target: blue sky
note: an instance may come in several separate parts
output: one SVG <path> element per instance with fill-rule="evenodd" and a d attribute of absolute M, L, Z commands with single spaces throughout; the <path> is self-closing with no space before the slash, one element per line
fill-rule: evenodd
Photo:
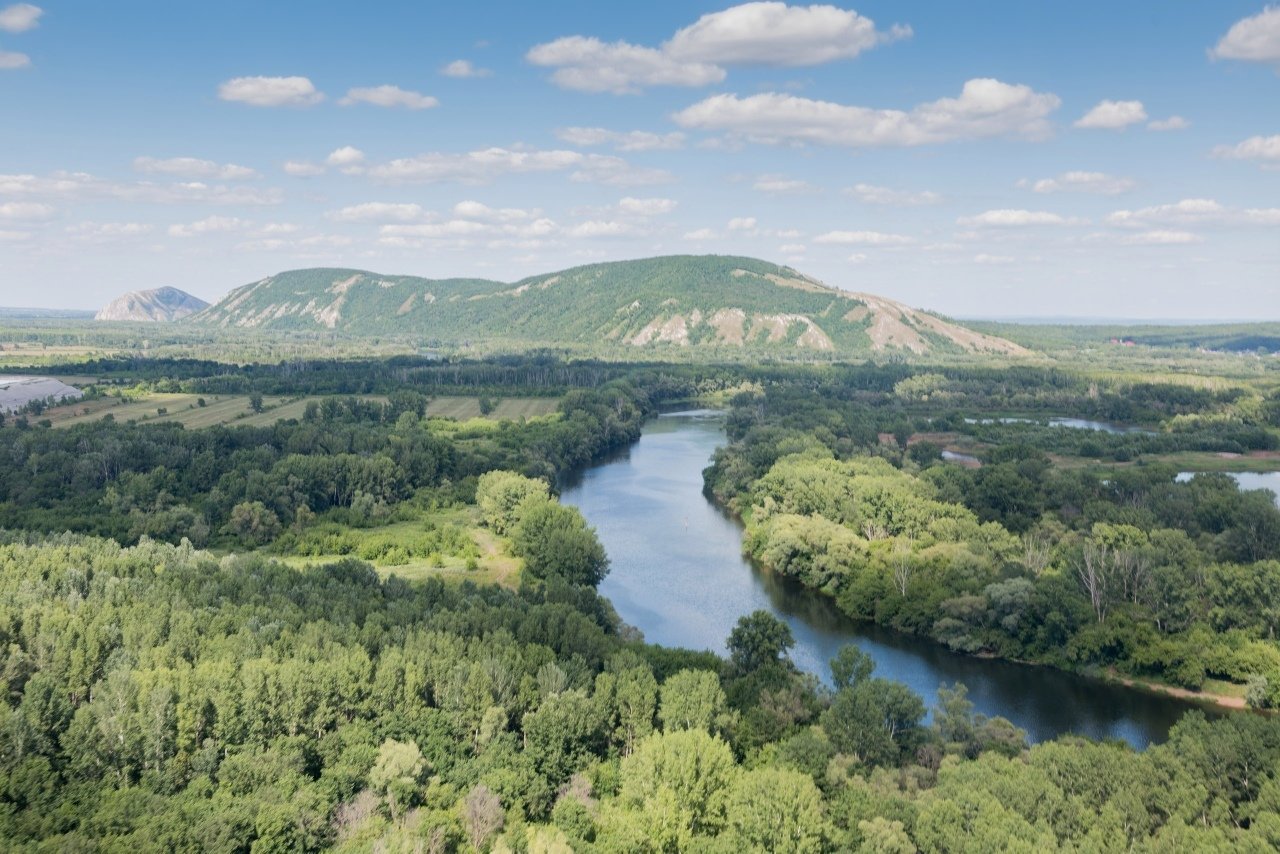
<path fill-rule="evenodd" d="M 839 287 L 876 293 L 956 315 L 1280 319 L 1280 7 L 1229 0 L 1187 3 L 872 2 L 806 6 L 683 2 L 615 3 L 292 3 L 54 2 L 8 4 L 0 0 L 0 305 L 95 307 L 123 290 L 172 284 L 212 300 L 239 284 L 294 266 L 351 266 L 391 273 L 509 279 L 588 262 L 673 253 L 745 253 L 794 266 Z"/>

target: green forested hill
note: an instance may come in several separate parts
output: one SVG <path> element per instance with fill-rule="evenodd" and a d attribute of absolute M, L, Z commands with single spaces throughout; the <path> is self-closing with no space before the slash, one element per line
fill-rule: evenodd
<path fill-rule="evenodd" d="M 628 350 L 701 346 L 863 354 L 871 351 L 1023 353 L 1019 345 L 972 331 L 885 298 L 836 289 L 791 269 L 755 259 L 729 256 L 668 256 L 585 266 L 508 283 L 476 279 L 428 279 L 347 269 L 311 269 L 285 272 L 239 288 L 193 318 L 193 322 L 228 327 L 298 330 L 332 329 L 356 335 L 406 335 L 446 343 L 480 340 L 559 345 L 614 346 Z"/>

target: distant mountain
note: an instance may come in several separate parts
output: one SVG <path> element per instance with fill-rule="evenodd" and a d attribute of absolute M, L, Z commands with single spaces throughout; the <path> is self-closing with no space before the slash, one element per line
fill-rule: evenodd
<path fill-rule="evenodd" d="M 640 349 L 702 347 L 829 351 L 846 354 L 895 349 L 920 354 L 933 351 L 1020 354 L 1027 351 L 1009 341 L 977 332 L 883 297 L 836 289 L 792 269 L 752 258 L 725 256 L 668 256 L 584 266 L 507 283 L 480 279 L 432 279 L 386 275 L 351 269 L 311 269 L 286 272 L 237 288 L 219 302 L 192 316 L 191 322 L 216 326 L 292 330 L 330 329 L 357 335 L 406 335 L 448 343 L 481 340 L 529 344 L 608 346 Z"/>
<path fill-rule="evenodd" d="M 167 287 L 130 292 L 114 300 L 96 313 L 95 320 L 104 321 L 166 322 L 184 318 L 208 307 L 209 303 L 174 287 Z"/>

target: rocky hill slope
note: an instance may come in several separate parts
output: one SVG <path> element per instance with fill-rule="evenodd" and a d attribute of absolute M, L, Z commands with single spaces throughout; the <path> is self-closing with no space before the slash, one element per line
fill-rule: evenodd
<path fill-rule="evenodd" d="M 1010 341 L 980 333 L 883 297 L 833 288 L 796 270 L 751 258 L 727 256 L 670 256 L 590 265 L 506 283 L 480 279 L 432 279 L 387 275 L 351 269 L 311 269 L 286 272 L 237 288 L 224 299 L 191 317 L 191 322 L 228 327 L 301 330 L 335 330 L 357 335 L 410 335 L 434 342 L 503 341 L 525 344 L 611 346 L 633 349 L 714 347 L 825 351 L 850 354 L 893 349 L 916 354 L 932 352 L 980 352 L 1018 355 L 1027 351 Z"/>
<path fill-rule="evenodd" d="M 208 307 L 209 303 L 174 287 L 162 287 L 157 289 L 134 291 L 117 298 L 97 312 L 94 320 L 107 321 L 154 322 L 169 322 L 189 316 Z"/>

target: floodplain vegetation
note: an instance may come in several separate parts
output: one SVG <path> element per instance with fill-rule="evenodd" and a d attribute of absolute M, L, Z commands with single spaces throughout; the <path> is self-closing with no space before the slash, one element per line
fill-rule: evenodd
<path fill-rule="evenodd" d="M 853 365 L 628 363 L 552 357 L 298 358 L 247 364 L 126 354 L 52 366 L 89 382 L 79 416 L 45 410 L 8 416 L 0 432 L 0 840 L 18 851 L 913 852 L 1274 850 L 1280 843 L 1280 722 L 1265 711 L 1280 702 L 1280 509 L 1219 472 L 1177 479 L 1186 459 L 1231 460 L 1272 468 L 1280 442 L 1280 398 L 1273 369 L 1239 361 L 1195 376 L 1094 366 L 871 363 Z M 830 685 L 796 670 L 789 628 L 764 611 L 744 616 L 726 642 L 727 656 L 647 645 L 596 591 L 609 559 L 583 516 L 555 498 L 559 477 L 629 445 L 659 409 L 694 400 L 726 407 L 728 441 L 705 474 L 708 495 L 744 519 L 744 549 L 765 568 L 830 595 L 844 612 L 967 652 L 1174 685 L 1257 707 L 1212 719 L 1191 711 L 1161 744 L 1142 750 L 1067 736 L 1032 746 L 1011 722 L 976 714 L 962 685 L 944 688 L 934 709 L 851 646 L 832 661 Z M 1052 426 L 1055 416 L 1140 426 L 1118 433 Z"/>

